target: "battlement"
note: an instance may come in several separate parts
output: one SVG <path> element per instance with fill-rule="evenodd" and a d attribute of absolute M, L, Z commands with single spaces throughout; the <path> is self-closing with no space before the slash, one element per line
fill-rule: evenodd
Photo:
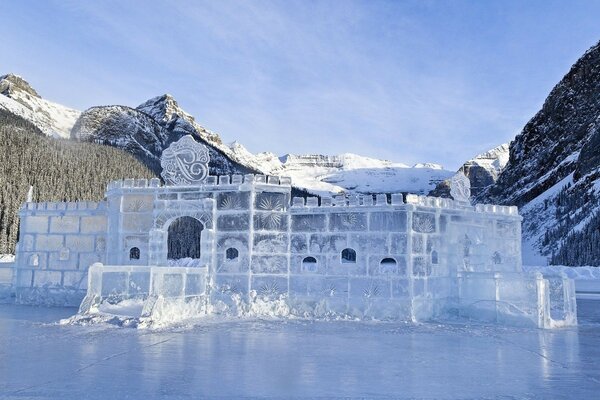
<path fill-rule="evenodd" d="M 342 195 L 330 197 L 326 196 L 321 197 L 320 205 L 317 197 L 293 197 L 291 209 L 314 208 L 343 207 L 386 207 L 406 205 L 409 204 L 417 206 L 444 209 L 452 209 L 485 213 L 518 216 L 518 208 L 514 206 L 507 206 L 480 204 L 473 206 L 467 203 L 455 201 L 451 199 L 408 194 L 404 197 L 401 193 L 389 195 L 385 194 L 365 195 Z"/>
<path fill-rule="evenodd" d="M 32 202 L 24 203 L 21 208 L 21 212 L 46 211 L 69 211 L 69 213 L 80 211 L 102 211 L 106 210 L 106 202 L 79 201 L 77 202 L 46 202 L 34 203 Z"/>
<path fill-rule="evenodd" d="M 237 186 L 245 184 L 263 185 L 267 185 L 287 187 L 291 187 L 291 178 L 268 175 L 252 174 L 240 175 L 242 174 L 235 174 L 233 175 L 208 176 L 202 186 L 216 186 L 220 187 L 225 186 Z M 159 178 L 153 178 L 149 180 L 145 179 L 128 179 L 113 181 L 108 184 L 107 191 L 122 189 L 151 188 L 164 187 Z"/>

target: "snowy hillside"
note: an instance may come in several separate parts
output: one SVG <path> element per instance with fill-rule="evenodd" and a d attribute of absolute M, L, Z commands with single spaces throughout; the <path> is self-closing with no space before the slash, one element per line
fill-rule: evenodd
<path fill-rule="evenodd" d="M 32 123 L 47 135 L 56 137 L 69 138 L 70 131 L 80 114 L 79 111 L 51 102 L 40 97 L 34 89 L 22 77 L 12 74 L 0 76 L 0 108 L 1 108 L 27 120 Z"/>
<path fill-rule="evenodd" d="M 452 175 L 451 171 L 445 170 L 437 164 L 421 164 L 411 168 L 404 164 L 370 158 L 348 153 L 337 156 L 309 155 L 295 155 L 289 154 L 279 158 L 270 153 L 260 153 L 255 158 L 257 164 L 261 165 L 261 169 L 273 175 L 290 176 L 294 185 L 316 194 L 359 193 L 396 192 L 406 192 L 424 194 L 430 191 L 436 184 Z"/>
<path fill-rule="evenodd" d="M 291 177 L 295 187 L 317 194 L 396 192 L 427 193 L 439 183 L 453 174 L 436 164 L 420 163 L 413 166 L 351 154 L 343 154 L 338 156 L 289 154 L 281 157 L 269 152 L 252 154 L 241 143 L 224 144 L 219 135 L 198 124 L 194 117 L 181 108 L 173 96 L 166 94 L 149 99 L 135 108 L 118 105 L 92 107 L 82 113 L 41 98 L 28 82 L 19 76 L 10 74 L 0 77 L 0 107 L 31 122 L 47 135 L 106 144 L 120 148 L 135 155 L 157 173 L 160 172 L 159 159 L 163 149 L 183 135 L 190 134 L 208 146 L 211 153 L 211 174 L 241 173 L 259 173 Z"/>
<path fill-rule="evenodd" d="M 171 95 L 166 94 L 148 100 L 134 109 L 123 106 L 106 106 L 94 107 L 84 112 L 72 131 L 75 139 L 100 142 L 123 148 L 152 164 L 151 168 L 156 171 L 161 152 L 168 144 L 186 134 L 190 134 L 209 146 L 212 162 L 211 173 L 217 174 L 236 173 L 259 173 L 291 177 L 294 187 L 306 190 L 314 194 L 335 194 L 343 192 L 370 193 L 377 192 L 407 192 L 425 194 L 439 182 L 449 177 L 452 173 L 435 164 L 419 164 L 412 169 L 404 164 L 347 154 L 339 156 L 329 156 L 315 155 L 305 156 L 287 155 L 280 158 L 272 153 L 251 154 L 242 144 L 235 142 L 229 145 L 222 143 L 219 135 L 199 125 L 191 115 L 181 108 Z"/>

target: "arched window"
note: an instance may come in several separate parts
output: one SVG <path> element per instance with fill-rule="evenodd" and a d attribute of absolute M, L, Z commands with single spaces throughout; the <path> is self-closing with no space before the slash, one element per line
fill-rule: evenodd
<path fill-rule="evenodd" d="M 383 273 L 392 273 L 396 271 L 396 269 L 397 263 L 395 259 L 391 258 L 385 258 L 381 260 L 380 265 L 380 271 Z"/>
<path fill-rule="evenodd" d="M 204 226 L 201 221 L 189 216 L 183 216 L 172 221 L 168 228 L 167 247 L 168 245 L 167 258 L 170 260 L 175 260 L 185 258 L 200 259 L 201 253 L 201 237 Z"/>
<path fill-rule="evenodd" d="M 305 257 L 302 262 L 303 271 L 304 270 L 310 272 L 315 272 L 317 269 L 317 261 L 315 257 L 309 256 L 310 257 Z"/>
<path fill-rule="evenodd" d="M 433 250 L 431 253 L 431 263 L 434 264 L 438 264 L 439 260 L 438 259 L 438 255 L 437 251 Z"/>
<path fill-rule="evenodd" d="M 356 263 L 356 251 L 350 248 L 345 248 L 341 253 L 341 259 L 342 263 Z"/>
<path fill-rule="evenodd" d="M 233 261 L 238 259 L 239 253 L 237 249 L 232 247 L 233 248 L 228 248 L 226 251 L 226 259 L 229 261 Z"/>
<path fill-rule="evenodd" d="M 385 258 L 381 260 L 381 265 L 395 265 L 397 264 L 395 259 L 391 258 Z"/>
<path fill-rule="evenodd" d="M 132 247 L 129 252 L 129 259 L 132 260 L 139 260 L 140 258 L 140 249 L 137 247 Z"/>

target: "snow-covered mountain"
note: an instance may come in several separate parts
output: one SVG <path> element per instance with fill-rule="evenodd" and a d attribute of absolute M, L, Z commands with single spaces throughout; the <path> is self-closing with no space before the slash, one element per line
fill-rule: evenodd
<path fill-rule="evenodd" d="M 17 75 L 11 74 L 0 76 L 0 108 L 6 110 L 31 122 L 43 132 L 47 135 L 56 137 L 67 138 L 70 136 L 70 131 L 81 112 L 41 98 L 35 90 L 24 79 Z"/>
<path fill-rule="evenodd" d="M 348 153 L 335 156 L 315 155 L 298 155 L 288 154 L 279 158 L 272 153 L 260 153 L 254 156 L 238 143 L 234 143 L 230 146 L 239 154 L 245 154 L 245 158 L 252 159 L 252 163 L 267 174 L 282 176 L 290 176 L 295 186 L 320 195 L 330 194 L 349 193 L 406 192 L 422 194 L 426 194 L 440 182 L 452 175 L 451 171 L 444 170 L 440 165 L 430 163 L 420 164 L 410 167 L 405 164 L 371 158 Z"/>
<path fill-rule="evenodd" d="M 281 176 L 290 176 L 295 187 L 317 195 L 347 193 L 406 192 L 425 194 L 437 184 L 450 176 L 450 172 L 435 164 L 420 164 L 412 168 L 404 164 L 347 154 L 335 156 L 312 155 L 306 156 L 286 155 L 280 158 L 272 153 L 253 154 L 238 142 L 227 145 L 222 142 L 219 135 L 198 124 L 192 116 L 181 108 L 171 95 L 167 94 L 150 99 L 134 109 L 123 106 L 104 106 L 90 108 L 83 113 L 71 132 L 74 139 L 99 142 L 122 148 L 136 155 L 150 165 L 153 170 L 159 171 L 159 158 L 163 149 L 183 135 L 190 134 L 209 146 L 211 153 L 211 174 L 260 173 Z"/>
<path fill-rule="evenodd" d="M 486 202 L 519 205 L 524 218 L 523 225 L 525 262 L 538 262 L 547 259 L 556 264 L 573 265 L 600 265 L 600 42 L 585 53 L 550 93 L 539 112 L 530 120 L 511 144 L 509 161 L 496 182 L 481 192 L 476 199 Z"/>
<path fill-rule="evenodd" d="M 508 162 L 509 156 L 509 144 L 505 143 L 495 148 L 483 153 L 464 163 L 459 170 L 463 172 L 470 180 L 472 195 L 477 196 L 483 190 L 494 183 Z"/>
<path fill-rule="evenodd" d="M 509 144 L 505 143 L 490 150 L 480 154 L 464 163 L 457 172 L 461 172 L 470 179 L 471 193 L 475 197 L 485 189 L 495 183 L 502 171 L 508 163 L 509 155 Z M 433 196 L 444 197 L 450 197 L 450 190 L 449 181 L 442 182 L 433 190 L 429 194 Z"/>
<path fill-rule="evenodd" d="M 203 135 L 188 121 L 179 114 L 170 114 L 168 105 L 153 104 L 154 116 L 141 111 L 151 102 L 158 103 L 153 99 L 141 105 L 142 109 L 135 109 L 125 106 L 101 106 L 93 107 L 83 112 L 71 131 L 71 138 L 75 140 L 100 143 L 120 148 L 134 155 L 158 175 L 161 171 L 160 162 L 162 151 L 175 141 L 187 134 L 193 135 L 197 140 L 208 145 L 211 160 L 209 165 L 211 174 L 220 175 L 239 173 L 254 173 L 258 172 L 234 161 L 214 145 L 214 137 Z M 171 99 L 167 96 L 160 96 L 167 101 Z"/>
<path fill-rule="evenodd" d="M 269 152 L 252 154 L 241 143 L 224 144 L 219 136 L 196 122 L 195 118 L 181 108 L 173 97 L 167 94 L 147 100 L 135 108 L 121 105 L 98 106 L 90 108 L 82 113 L 43 99 L 23 78 L 12 74 L 0 77 L 0 106 L 32 123 L 45 133 L 49 135 L 77 140 L 101 143 L 119 148 L 133 154 L 147 165 L 156 173 L 160 172 L 160 154 L 172 142 L 187 134 L 208 145 L 211 157 L 211 174 L 258 173 L 291 177 L 295 187 L 317 194 L 396 192 L 426 193 L 452 174 L 436 164 L 422 163 L 413 166 L 349 154 L 335 156 L 319 155 L 300 155 L 288 154 L 281 157 Z"/>

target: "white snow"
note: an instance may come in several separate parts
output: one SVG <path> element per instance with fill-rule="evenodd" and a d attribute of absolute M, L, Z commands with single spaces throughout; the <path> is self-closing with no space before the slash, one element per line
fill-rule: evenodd
<path fill-rule="evenodd" d="M 528 265 L 522 267 L 526 271 L 533 271 L 540 272 L 547 276 L 564 274 L 571 279 L 580 280 L 598 280 L 600 283 L 600 267 L 588 266 L 577 266 L 577 267 L 553 265 L 541 266 L 536 266 Z"/>
<path fill-rule="evenodd" d="M 15 255 L 11 254 L 0 254 L 0 263 L 13 263 L 15 259 Z"/>
<path fill-rule="evenodd" d="M 41 98 L 33 96 L 27 93 L 22 93 L 17 91 L 14 95 L 14 99 L 0 94 L 0 107 L 21 117 L 31 122 L 47 135 L 62 138 L 69 138 L 71 129 L 74 125 L 81 112 Z"/>
<path fill-rule="evenodd" d="M 417 194 L 425 194 L 434 189 L 438 183 L 452 176 L 452 171 L 444 170 L 442 166 L 432 163 L 426 163 L 416 164 L 412 167 L 402 163 L 366 157 L 350 153 L 346 153 L 335 156 L 319 155 L 298 155 L 288 154 L 279 158 L 272 153 L 260 153 L 254 156 L 236 141 L 229 146 L 235 153 L 249 165 L 257 166 L 265 174 L 291 177 L 293 185 L 319 195 L 328 195 L 344 193 L 372 193 L 383 192 L 390 193 L 407 192 Z"/>
<path fill-rule="evenodd" d="M 480 154 L 468 161 L 479 165 L 489 170 L 495 171 L 497 175 L 504 169 L 509 160 L 509 143 L 504 143 L 490 150 Z"/>

